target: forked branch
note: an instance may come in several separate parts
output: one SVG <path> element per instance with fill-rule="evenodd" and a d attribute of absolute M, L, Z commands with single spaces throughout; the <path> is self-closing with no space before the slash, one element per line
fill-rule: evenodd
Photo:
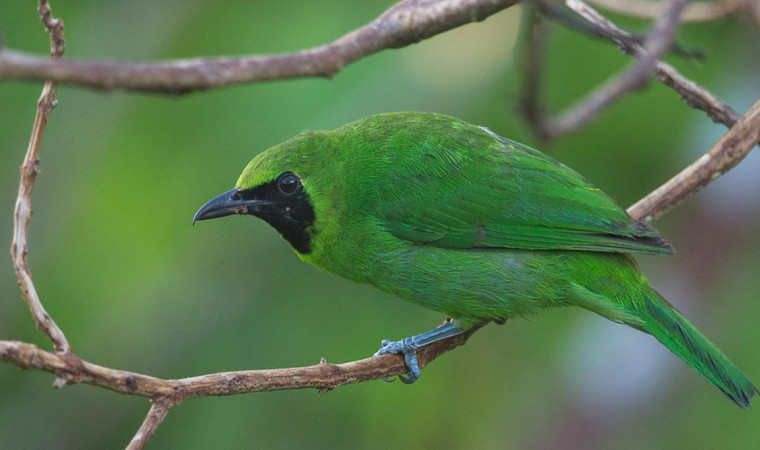
<path fill-rule="evenodd" d="M 704 87 L 685 77 L 674 68 L 658 59 L 671 43 L 678 24 L 678 16 L 685 6 L 682 0 L 670 0 L 667 4 L 666 14 L 662 15 L 645 39 L 644 46 L 638 44 L 636 37 L 621 29 L 582 0 L 566 0 L 567 6 L 592 26 L 596 35 L 613 43 L 623 52 L 638 59 L 629 69 L 612 78 L 562 113 L 550 116 L 541 108 L 538 82 L 534 74 L 541 63 L 541 35 L 531 34 L 523 74 L 528 89 L 522 99 L 521 108 L 528 123 L 540 137 L 551 140 L 578 130 L 600 114 L 604 109 L 628 94 L 640 88 L 647 82 L 650 75 L 678 93 L 686 104 L 693 108 L 704 111 L 715 122 L 731 127 L 736 123 L 740 115 Z M 549 11 L 549 17 L 557 20 L 555 10 L 539 7 L 538 12 Z"/>

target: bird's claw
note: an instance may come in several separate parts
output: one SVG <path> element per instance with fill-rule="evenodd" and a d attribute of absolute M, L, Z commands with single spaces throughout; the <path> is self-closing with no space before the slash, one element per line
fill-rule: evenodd
<path fill-rule="evenodd" d="M 406 377 L 399 375 L 399 379 L 405 384 L 411 384 L 418 380 L 421 374 L 419 364 L 416 353 L 418 346 L 413 342 L 412 338 L 406 338 L 399 341 L 381 340 L 382 347 L 375 353 L 375 356 L 386 354 L 403 354 L 405 363 L 409 370 Z M 391 382 L 395 380 L 384 376 L 383 380 L 387 382 Z"/>

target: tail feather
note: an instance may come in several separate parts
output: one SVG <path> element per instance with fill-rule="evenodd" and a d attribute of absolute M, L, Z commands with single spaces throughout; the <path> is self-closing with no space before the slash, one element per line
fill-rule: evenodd
<path fill-rule="evenodd" d="M 650 288 L 650 293 L 644 293 L 644 310 L 639 311 L 641 320 L 636 327 L 642 329 L 652 335 L 676 355 L 693 368 L 740 407 L 749 407 L 752 396 L 760 394 L 758 390 L 733 363 L 674 308 L 665 300 Z"/>

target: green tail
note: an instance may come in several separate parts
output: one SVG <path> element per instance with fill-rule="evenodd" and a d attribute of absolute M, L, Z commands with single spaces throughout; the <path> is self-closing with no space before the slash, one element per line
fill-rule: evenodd
<path fill-rule="evenodd" d="M 644 330 L 652 335 L 676 355 L 693 368 L 740 407 L 750 407 L 750 399 L 755 395 L 760 394 L 758 390 L 732 362 L 662 297 L 650 288 L 650 293 L 644 293 L 644 309 L 638 312 L 643 323 L 639 323 L 636 327 Z"/>

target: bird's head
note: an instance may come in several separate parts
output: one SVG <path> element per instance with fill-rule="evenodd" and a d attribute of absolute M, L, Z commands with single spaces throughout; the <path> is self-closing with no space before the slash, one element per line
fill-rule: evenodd
<path fill-rule="evenodd" d="M 290 140 L 271 148 L 255 157 L 247 166 L 239 177 L 235 188 L 214 198 L 201 207 L 193 218 L 193 222 L 237 214 L 253 215 L 264 220 L 272 226 L 302 255 L 311 252 L 310 244 L 315 218 L 315 209 L 310 194 L 310 176 L 323 160 L 321 149 L 324 140 L 321 132 L 305 132 Z"/>
<path fill-rule="evenodd" d="M 447 116 L 431 113 L 406 112 L 380 114 L 349 123 L 335 130 L 305 132 L 256 156 L 243 171 L 233 189 L 211 200 L 196 213 L 194 221 L 203 220 L 237 214 L 253 215 L 264 220 L 276 229 L 303 258 L 315 263 L 321 253 L 331 253 L 338 241 L 347 248 L 360 247 L 365 234 L 345 231 L 344 224 L 355 226 L 370 216 L 370 223 L 379 215 L 388 215 L 390 210 L 406 211 L 402 205 L 424 202 L 427 196 L 425 185 L 429 178 L 453 176 L 462 161 L 469 158 L 464 150 L 444 153 L 440 149 L 483 149 L 497 141 L 487 132 Z"/>

